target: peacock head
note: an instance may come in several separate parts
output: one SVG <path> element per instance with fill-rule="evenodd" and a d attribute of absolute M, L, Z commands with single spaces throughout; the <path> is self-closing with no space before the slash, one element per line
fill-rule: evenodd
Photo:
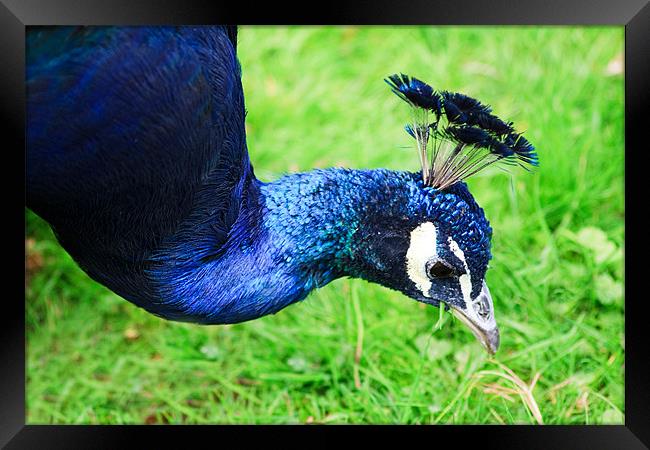
<path fill-rule="evenodd" d="M 462 181 L 442 190 L 424 186 L 419 174 L 401 174 L 400 185 L 407 188 L 400 191 L 393 189 L 390 197 L 399 197 L 400 201 L 372 209 L 357 233 L 355 240 L 360 243 L 353 257 L 356 265 L 355 275 L 398 291 L 413 299 L 437 307 L 450 308 L 457 317 L 466 323 L 490 353 L 496 352 L 499 344 L 499 336 L 491 296 L 485 280 L 485 276 L 491 256 L 490 252 L 492 231 L 482 209 L 478 205 Z"/>
<path fill-rule="evenodd" d="M 421 174 L 414 174 L 404 183 L 406 194 L 395 200 L 399 208 L 383 208 L 390 212 L 362 231 L 363 253 L 363 272 L 366 278 L 402 292 L 413 299 L 439 307 L 447 307 L 467 325 L 490 353 L 495 353 L 499 345 L 499 332 L 495 318 L 493 302 L 485 278 L 491 256 L 490 250 L 492 230 L 483 212 L 474 199 L 463 180 L 493 163 L 502 163 L 524 167 L 538 165 L 535 148 L 519 133 L 515 132 L 512 122 L 506 123 L 491 113 L 491 108 L 470 97 L 458 93 L 438 92 L 420 80 L 401 74 L 390 76 L 386 81 L 395 93 L 411 106 L 412 121 L 404 128 L 415 141 L 422 169 Z"/>

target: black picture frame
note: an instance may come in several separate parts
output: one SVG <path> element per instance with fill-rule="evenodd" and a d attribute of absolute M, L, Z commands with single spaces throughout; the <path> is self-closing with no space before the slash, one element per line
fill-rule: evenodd
<path fill-rule="evenodd" d="M 133 426 L 59 426 L 25 425 L 25 335 L 24 306 L 11 294 L 2 301 L 0 334 L 0 445 L 9 448 L 117 448 L 133 446 L 138 442 L 195 445 L 203 439 L 216 445 L 232 440 L 238 445 L 253 439 L 275 436 L 279 445 L 290 440 L 306 445 L 318 435 L 324 444 L 330 434 L 346 435 L 360 432 L 383 440 L 389 433 L 407 445 L 411 439 L 420 437 L 441 446 L 440 437 L 465 444 L 475 441 L 483 448 L 606 449 L 648 448 L 650 444 L 650 391 L 648 380 L 650 353 L 647 317 L 644 313 L 645 296 L 631 295 L 635 292 L 643 293 L 643 247 L 629 242 L 643 242 L 643 207 L 646 203 L 640 184 L 633 183 L 636 171 L 641 170 L 646 140 L 643 120 L 650 96 L 650 6 L 647 0 L 584 0 L 568 2 L 557 0 L 512 1 L 504 0 L 405 1 L 400 4 L 388 0 L 320 3 L 301 7 L 276 3 L 248 5 L 230 2 L 222 5 L 186 0 L 55 0 L 0 0 L 0 51 L 1 59 L 0 114 L 9 131 L 3 133 L 4 157 L 15 157 L 15 163 L 5 161 L 2 179 L 5 194 L 3 204 L 7 211 L 2 220 L 10 229 L 24 227 L 24 145 L 25 101 L 24 97 L 25 27 L 31 25 L 101 25 L 238 23 L 243 24 L 335 24 L 556 25 L 625 25 L 625 104 L 626 136 L 625 178 L 626 182 L 625 305 L 625 426 L 536 426 L 354 427 L 317 426 L 281 427 L 250 427 L 208 426 L 197 427 Z M 16 260 L 6 260 L 5 281 L 24 291 L 19 272 L 25 252 L 21 239 L 6 239 L 14 244 Z"/>

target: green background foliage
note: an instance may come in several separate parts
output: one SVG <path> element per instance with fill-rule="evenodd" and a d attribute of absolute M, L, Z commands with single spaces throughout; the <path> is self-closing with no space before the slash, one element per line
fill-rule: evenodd
<path fill-rule="evenodd" d="M 332 166 L 417 170 L 417 156 L 403 127 L 408 115 L 407 107 L 392 94 L 382 78 L 400 71 L 429 82 L 436 88 L 463 92 L 491 105 L 499 116 L 512 121 L 538 149 L 541 166 L 533 174 L 489 168 L 467 182 L 494 227 L 493 258 L 487 276 L 501 330 L 502 344 L 495 358 L 489 358 L 469 331 L 456 319 L 387 289 L 358 280 L 340 279 L 311 294 L 307 299 L 272 316 L 231 326 L 204 326 L 164 321 L 137 308 L 86 277 L 56 242 L 47 224 L 27 210 L 26 222 L 27 423 L 527 423 L 565 424 L 622 423 L 624 410 L 624 353 L 623 246 L 624 238 L 623 27 L 241 27 L 238 48 L 246 97 L 248 145 L 257 176 L 265 182 L 289 172 Z"/>

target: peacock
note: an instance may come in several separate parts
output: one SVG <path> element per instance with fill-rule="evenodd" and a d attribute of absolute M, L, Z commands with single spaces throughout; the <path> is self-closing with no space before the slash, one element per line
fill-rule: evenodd
<path fill-rule="evenodd" d="M 404 74 L 389 75 L 385 81 L 411 112 L 405 129 L 414 141 L 421 168 L 418 172 L 333 168 L 290 174 L 268 183 L 257 180 L 247 150 L 245 127 L 246 111 L 236 47 L 236 26 L 67 27 L 29 27 L 26 37 L 27 141 L 26 166 L 26 206 L 48 222 L 61 245 L 91 278 L 136 305 L 164 319 L 205 324 L 226 324 L 247 321 L 278 312 L 339 277 L 361 278 L 398 291 L 419 302 L 448 309 L 465 322 L 490 353 L 496 352 L 500 341 L 492 300 L 485 278 L 491 254 L 492 228 L 463 180 L 495 162 L 529 168 L 538 164 L 535 148 L 513 126 L 494 115 L 490 107 L 464 94 L 435 90 L 428 83 Z"/>

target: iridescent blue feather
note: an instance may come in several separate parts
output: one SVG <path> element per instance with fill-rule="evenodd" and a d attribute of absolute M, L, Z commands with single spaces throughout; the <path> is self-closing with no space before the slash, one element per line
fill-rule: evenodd
<path fill-rule="evenodd" d="M 413 109 L 414 122 L 404 126 L 407 133 L 417 141 L 425 184 L 440 189 L 445 188 L 472 175 L 493 163 L 518 164 L 525 168 L 538 165 L 538 159 L 534 146 L 519 133 L 516 133 L 512 122 L 506 122 L 492 113 L 492 108 L 465 94 L 446 91 L 437 92 L 429 85 L 416 78 L 401 74 L 393 74 L 385 80 L 394 92 Z M 434 112 L 437 118 L 431 123 L 428 119 L 427 112 Z"/>
<path fill-rule="evenodd" d="M 396 95 L 413 106 L 429 110 L 435 113 L 439 116 L 441 113 L 442 98 L 432 87 L 416 78 L 401 74 L 399 75 L 395 74 L 388 77 L 385 81 L 391 88 Z"/>

